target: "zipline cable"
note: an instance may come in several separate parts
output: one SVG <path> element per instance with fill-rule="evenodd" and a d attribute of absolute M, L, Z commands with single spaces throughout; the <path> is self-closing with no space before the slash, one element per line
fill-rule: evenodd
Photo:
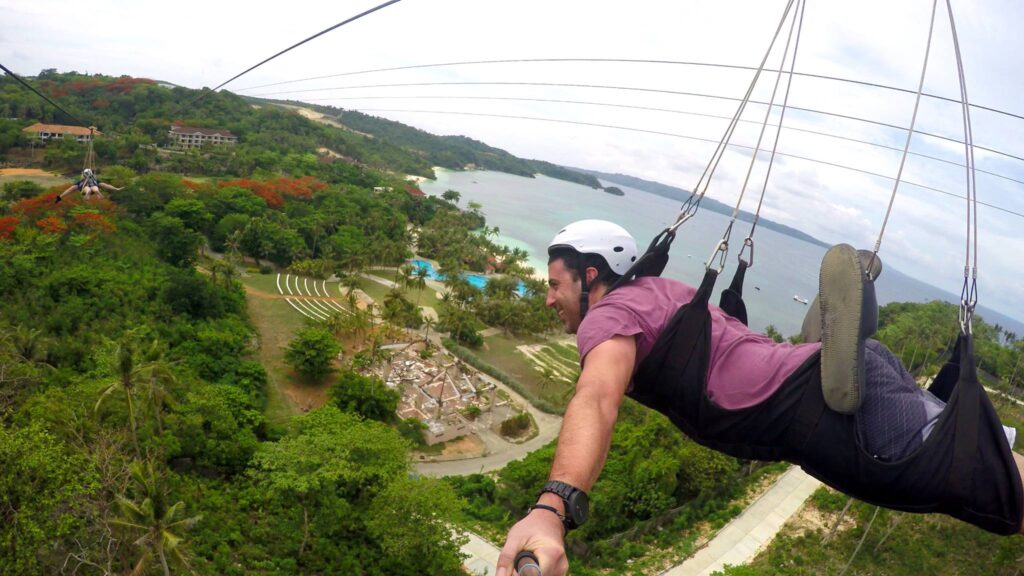
<path fill-rule="evenodd" d="M 215 92 L 224 86 L 253 70 L 298 47 L 310 41 L 336 29 L 380 10 L 401 1 L 402 0 L 389 0 L 385 2 L 336 24 L 317 33 L 273 55 L 237 74 L 209 91 L 205 91 L 189 103 L 186 107 L 193 105 L 210 93 Z"/>
<path fill-rule="evenodd" d="M 364 109 L 359 112 L 415 113 L 499 118 L 503 119 L 526 120 L 575 125 L 619 130 L 685 139 L 710 143 L 718 143 L 718 140 L 676 133 L 597 123 L 538 117 L 516 115 L 447 111 L 404 109 Z M 791 153 L 778 152 L 779 156 L 791 158 L 851 171 L 892 181 L 892 176 L 851 166 Z M 906 180 L 902 180 L 905 184 L 960 199 L 965 197 L 945 190 Z M 998 205 L 978 201 L 978 204 L 1018 217 L 1024 218 L 1024 214 Z M 753 150 L 752 146 L 729 143 L 730 147 L 749 150 Z"/>
<path fill-rule="evenodd" d="M 962 334 L 969 335 L 973 332 L 973 316 L 977 301 L 977 253 L 978 249 L 977 234 L 977 194 L 974 167 L 975 163 L 972 129 L 964 69 L 953 12 L 950 0 L 946 0 L 947 9 L 957 66 L 959 84 L 961 96 L 966 160 L 967 210 L 967 225 L 966 252 L 963 283 L 961 296 L 960 321 Z"/>
<path fill-rule="evenodd" d="M 925 51 L 918 87 L 918 91 L 916 96 L 910 124 L 904 144 L 903 151 L 890 197 L 879 235 L 874 246 L 871 258 L 865 269 L 867 271 L 871 269 L 877 257 L 892 210 L 905 165 L 917 118 L 922 93 L 927 71 L 934 28 L 938 0 L 933 0 Z M 867 272 L 869 281 L 875 279 L 870 277 L 870 272 Z"/>
<path fill-rule="evenodd" d="M 730 124 L 726 129 L 713 154 L 697 183 L 693 188 L 690 196 L 683 204 L 675 223 L 666 229 L 665 234 L 672 237 L 678 228 L 697 213 L 699 206 L 707 191 L 714 174 L 728 145 L 753 92 L 792 7 L 795 0 L 789 0 L 772 39 L 738 107 Z M 710 258 L 705 268 L 710 269 Z M 725 265 L 723 260 L 719 270 Z"/>
<path fill-rule="evenodd" d="M 532 98 L 492 96 L 423 95 L 413 95 L 409 96 L 385 96 L 341 97 L 317 99 L 309 99 L 301 102 L 306 103 L 321 101 L 352 100 L 470 100 L 493 101 L 513 101 L 583 105 L 669 113 L 715 119 L 728 120 L 732 117 L 720 115 L 684 110 L 601 102 L 560 99 Z M 886 150 L 901 152 L 902 148 L 827 132 L 791 126 L 781 126 L 783 130 L 798 132 L 875 147 Z M 954 161 L 918 152 L 908 151 L 910 155 L 963 168 L 964 164 Z M 976 168 L 976 172 L 981 173 L 1023 185 L 1024 181 L 1002 174 Z M 761 121 L 741 119 L 741 123 L 761 125 Z M 769 123 L 769 127 L 780 128 L 779 124 Z M 335 108 L 340 114 L 349 110 Z M 358 113 L 359 109 L 355 108 L 350 110 Z M 918 131 L 918 135 L 929 135 Z M 1024 161 L 1024 157 L 1018 160 Z"/>
<path fill-rule="evenodd" d="M 766 107 L 766 112 L 759 136 L 757 145 L 752 155 L 739 197 L 723 239 L 724 245 L 723 259 L 725 259 L 733 226 L 739 213 L 741 203 L 744 197 L 748 183 L 760 149 L 761 142 L 767 128 L 769 119 L 783 73 L 778 72 L 770 101 L 772 105 Z M 737 256 L 740 262 L 743 262 L 743 253 L 748 247 L 751 255 L 750 261 L 745 263 L 747 267 L 753 266 L 753 255 L 754 249 L 753 236 L 760 214 L 768 183 L 777 153 L 778 143 L 781 133 L 781 129 L 776 129 L 774 137 L 773 145 L 757 206 L 750 231 L 745 239 Z M 790 38 L 796 28 L 796 35 L 793 53 L 787 77 L 787 82 L 780 113 L 779 126 L 784 125 L 785 114 L 791 89 L 794 69 L 799 47 L 806 4 L 805 0 L 800 0 L 794 13 L 794 20 L 790 30 Z M 780 65 L 780 69 L 784 67 L 789 50 L 788 40 Z"/>
<path fill-rule="evenodd" d="M 346 90 L 370 88 L 385 88 L 423 86 L 520 86 L 600 89 L 687 96 L 729 101 L 741 101 L 741 98 L 703 93 L 684 91 L 609 85 L 580 84 L 575 83 L 525 82 L 429 82 L 359 85 L 266 93 L 247 96 L 254 98 L 264 98 L 277 95 L 334 90 Z M 906 127 L 861 117 L 797 106 L 789 106 L 790 110 L 821 115 L 875 125 L 906 132 Z M 920 135 L 936 138 L 958 144 L 964 144 L 961 140 L 925 131 L 915 131 Z M 1024 158 L 991 148 L 974 146 L 978 149 L 1023 162 Z M 750 104 L 769 105 L 766 101 L 750 100 Z"/>
<path fill-rule="evenodd" d="M 750 71 L 757 70 L 751 66 L 689 61 L 680 61 L 652 59 L 602 58 L 523 58 L 521 59 L 505 59 L 444 62 L 361 70 L 276 82 L 236 89 L 242 91 L 291 84 L 308 81 L 385 72 L 470 65 L 485 65 L 515 63 L 618 63 L 674 65 L 729 69 Z M 841 82 L 911 94 L 916 94 L 914 90 L 878 83 L 823 74 L 796 72 L 794 76 Z M 1024 120 L 1024 115 L 977 104 L 969 104 L 973 108 Z M 960 104 L 962 103 L 955 99 L 931 93 L 922 93 L 924 97 Z M 764 69 L 765 72 L 778 73 L 783 70 Z"/>

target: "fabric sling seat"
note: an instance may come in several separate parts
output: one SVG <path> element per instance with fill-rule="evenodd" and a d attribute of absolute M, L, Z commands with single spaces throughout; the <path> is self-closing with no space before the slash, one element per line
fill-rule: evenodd
<path fill-rule="evenodd" d="M 952 357 L 943 368 L 930 390 L 948 403 L 927 440 L 906 458 L 891 462 L 878 461 L 863 449 L 855 427 L 855 415 L 842 415 L 827 408 L 821 393 L 819 353 L 810 357 L 764 402 L 745 409 L 727 410 L 715 405 L 706 394 L 706 379 L 709 369 L 711 324 L 708 303 L 718 272 L 709 268 L 692 301 L 680 307 L 634 375 L 634 383 L 627 395 L 644 405 L 666 415 L 682 431 L 702 445 L 739 458 L 774 461 L 789 460 L 828 485 L 868 503 L 907 512 L 948 514 L 997 534 L 1014 534 L 1020 531 L 1024 501 L 1020 475 L 995 411 L 976 378 L 971 337 L 962 335 Z"/>

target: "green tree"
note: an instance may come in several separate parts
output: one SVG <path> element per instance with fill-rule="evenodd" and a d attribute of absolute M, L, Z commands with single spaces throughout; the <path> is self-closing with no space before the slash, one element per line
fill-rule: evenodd
<path fill-rule="evenodd" d="M 95 473 L 87 458 L 66 449 L 58 439 L 38 426 L 9 429 L 0 424 L 0 539 L 0 573 L 13 575 L 59 573 L 61 564 L 65 559 L 61 542 L 80 528 L 85 497 L 97 489 Z"/>
<path fill-rule="evenodd" d="M 458 191 L 449 189 L 445 191 L 442 195 L 443 199 L 450 202 L 454 204 L 458 204 L 459 200 L 461 199 L 461 195 Z"/>
<path fill-rule="evenodd" d="M 24 180 L 15 180 L 4 184 L 3 189 L 3 194 L 2 198 L 9 201 L 14 201 L 37 196 L 43 192 L 44 188 L 35 182 Z"/>
<path fill-rule="evenodd" d="M 348 508 L 354 503 L 371 499 L 388 485 L 407 475 L 407 443 L 395 431 L 380 423 L 363 421 L 359 416 L 343 412 L 332 406 L 325 406 L 299 418 L 295 432 L 275 443 L 268 443 L 254 456 L 252 474 L 271 497 L 292 504 L 291 508 L 301 512 L 302 535 L 296 551 L 298 557 L 303 557 L 311 541 L 316 541 L 317 515 L 335 512 L 328 507 Z M 333 549 L 337 547 L 337 542 L 324 542 Z"/>
<path fill-rule="evenodd" d="M 331 390 L 331 395 L 336 405 L 344 411 L 357 413 L 368 419 L 386 422 L 394 421 L 396 417 L 395 413 L 400 397 L 399 391 L 388 388 L 379 378 L 372 376 L 364 376 L 350 370 L 342 373 L 338 381 Z"/>
<path fill-rule="evenodd" d="M 139 387 L 143 387 L 148 396 L 158 428 L 162 431 L 162 407 L 168 395 L 163 384 L 174 381 L 175 377 L 170 369 L 170 365 L 164 358 L 159 341 L 153 340 L 144 350 L 139 350 L 130 335 L 123 338 L 116 347 L 114 353 L 116 380 L 105 388 L 96 403 L 94 410 L 98 412 L 106 399 L 115 392 L 120 391 L 124 394 L 134 449 L 137 457 L 141 457 L 138 435 L 136 394 Z"/>
<path fill-rule="evenodd" d="M 341 350 L 341 346 L 330 332 L 324 328 L 311 326 L 299 330 L 294 338 L 289 344 L 285 353 L 285 360 L 303 377 L 312 380 L 320 380 L 333 370 L 332 365 L 335 358 Z"/>
<path fill-rule="evenodd" d="M 200 200 L 185 198 L 175 198 L 166 204 L 162 212 L 179 219 L 190 229 L 199 232 L 207 232 L 212 222 L 212 216 L 206 209 L 205 205 Z"/>
<path fill-rule="evenodd" d="M 122 495 L 116 498 L 121 515 L 110 522 L 124 530 L 134 539 L 133 544 L 142 548 L 142 554 L 135 563 L 132 574 L 143 574 L 152 561 L 157 560 L 164 576 L 171 576 L 168 555 L 188 568 L 188 563 L 183 552 L 184 532 L 196 524 L 202 517 L 185 518 L 185 504 L 181 501 L 171 504 L 164 481 L 156 471 L 152 462 L 131 464 L 132 487 L 135 499 Z"/>
<path fill-rule="evenodd" d="M 452 530 L 451 525 L 462 505 L 449 485 L 440 480 L 423 478 L 417 480 L 403 478 L 390 484 L 373 500 L 367 522 L 369 531 L 384 553 L 383 572 L 390 574 L 457 574 L 463 572 L 461 546 L 469 540 Z"/>
<path fill-rule="evenodd" d="M 188 228 L 181 219 L 161 213 L 155 213 L 149 220 L 149 227 L 152 237 L 156 243 L 158 256 L 165 261 L 173 265 L 181 267 L 190 267 L 196 262 L 198 248 L 203 244 L 203 238 L 199 233 Z"/>

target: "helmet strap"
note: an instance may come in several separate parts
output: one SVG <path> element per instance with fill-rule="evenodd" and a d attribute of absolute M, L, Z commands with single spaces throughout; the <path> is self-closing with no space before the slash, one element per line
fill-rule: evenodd
<path fill-rule="evenodd" d="M 580 320 L 582 321 L 588 311 L 589 305 L 589 287 L 586 272 L 586 265 L 579 271 L 581 282 L 580 309 Z"/>

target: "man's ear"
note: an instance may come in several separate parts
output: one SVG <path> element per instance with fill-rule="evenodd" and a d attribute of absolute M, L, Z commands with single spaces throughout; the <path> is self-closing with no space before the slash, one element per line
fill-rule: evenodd
<path fill-rule="evenodd" d="M 599 275 L 599 273 L 596 267 L 587 267 L 585 270 L 586 277 L 588 286 L 592 285 Z"/>

